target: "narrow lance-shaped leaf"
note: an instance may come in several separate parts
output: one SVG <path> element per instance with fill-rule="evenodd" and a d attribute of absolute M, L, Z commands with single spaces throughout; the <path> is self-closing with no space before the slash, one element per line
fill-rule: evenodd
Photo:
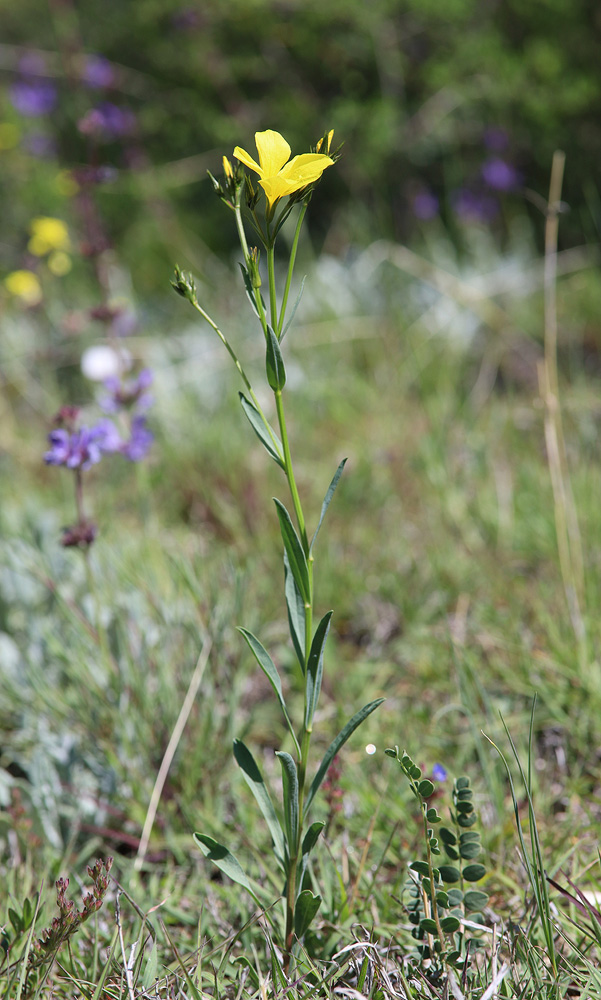
<path fill-rule="evenodd" d="M 306 889 L 300 893 L 296 902 L 294 917 L 294 924 L 296 936 L 301 939 L 312 922 L 319 909 L 321 902 L 321 896 L 313 894 L 310 890 Z"/>
<path fill-rule="evenodd" d="M 292 857 L 296 854 L 299 825 L 299 801 L 298 778 L 296 765 L 290 754 L 282 751 L 275 751 L 279 758 L 282 769 L 283 795 L 286 832 L 289 853 Z"/>
<path fill-rule="evenodd" d="M 195 832 L 193 839 L 204 855 L 210 860 L 233 881 L 243 886 L 250 894 L 256 902 L 261 903 L 252 888 L 247 876 L 236 858 L 226 847 L 207 835 Z"/>
<path fill-rule="evenodd" d="M 283 693 L 281 681 L 278 671 L 271 657 L 262 644 L 250 631 L 239 625 L 237 629 L 242 634 L 246 641 L 257 662 L 267 677 L 275 693 L 291 733 L 296 743 L 296 737 L 288 713 Z"/>
<path fill-rule="evenodd" d="M 303 815 L 306 816 L 314 797 L 322 782 L 335 755 L 358 727 L 385 699 L 381 698 L 366 705 L 351 718 L 330 745 L 323 759 L 310 787 L 306 800 Z"/>
<path fill-rule="evenodd" d="M 272 801 L 262 775 L 250 751 L 241 740 L 235 738 L 233 746 L 234 756 L 243 773 L 245 779 L 254 795 L 268 826 L 273 842 L 275 850 L 275 855 L 281 867 L 284 868 L 285 856 L 285 848 L 282 828 L 275 812 Z"/>
<path fill-rule="evenodd" d="M 285 579 L 285 594 L 288 613 L 289 629 L 294 648 L 302 671 L 305 672 L 305 606 L 302 596 L 293 576 L 286 551 L 284 555 Z"/>
<path fill-rule="evenodd" d="M 240 391 L 239 396 L 243 410 L 257 436 L 264 446 L 268 453 L 281 468 L 285 468 L 281 443 L 271 428 L 264 421 L 259 411 L 249 399 Z M 273 436 L 273 440 L 270 434 L 270 430 Z"/>
<path fill-rule="evenodd" d="M 287 321 L 282 330 L 280 336 L 280 342 L 283 340 L 287 332 L 290 327 L 295 315 L 302 296 L 306 279 L 306 276 L 304 276 L 301 283 L 300 289 Z"/>
<path fill-rule="evenodd" d="M 282 538 L 292 574 L 296 582 L 303 600 L 307 604 L 310 598 L 309 572 L 306 557 L 297 533 L 289 514 L 284 505 L 278 499 L 274 498 L 281 531 Z"/>
<path fill-rule="evenodd" d="M 305 728 L 308 732 L 312 731 L 313 720 L 321 688 L 323 669 L 323 661 L 326 641 L 329 633 L 330 624 L 333 612 L 329 611 L 321 620 L 316 630 L 312 643 L 307 667 L 306 684 Z"/>
<path fill-rule="evenodd" d="M 266 344 L 266 374 L 268 383 L 273 391 L 278 391 L 284 388 L 286 381 L 286 375 L 285 368 L 281 351 L 277 337 L 272 327 L 268 325 Z"/>
<path fill-rule="evenodd" d="M 299 869 L 297 875 L 297 887 L 302 888 L 304 878 L 308 868 L 309 860 L 309 856 L 316 844 L 320 834 L 325 827 L 324 821 L 315 821 L 308 829 L 303 839 L 301 849 L 301 859 Z"/>
<path fill-rule="evenodd" d="M 337 469 L 326 493 L 322 506 L 319 521 L 311 542 L 309 552 L 312 552 L 320 529 L 326 513 L 335 491 L 348 458 L 344 458 L 340 463 Z"/>

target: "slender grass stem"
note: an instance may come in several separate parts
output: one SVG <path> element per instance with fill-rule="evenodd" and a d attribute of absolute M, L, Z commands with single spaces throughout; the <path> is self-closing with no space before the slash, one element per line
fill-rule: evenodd
<path fill-rule="evenodd" d="M 544 361 L 539 370 L 539 383 L 545 409 L 544 427 L 548 462 L 554 498 L 555 525 L 560 566 L 568 610 L 577 643 L 581 668 L 587 664 L 586 633 L 583 612 L 585 596 L 584 563 L 578 517 L 570 480 L 559 394 L 557 359 L 557 301 L 556 297 L 558 232 L 565 157 L 564 152 L 556 151 L 553 157 L 545 231 L 544 286 Z"/>

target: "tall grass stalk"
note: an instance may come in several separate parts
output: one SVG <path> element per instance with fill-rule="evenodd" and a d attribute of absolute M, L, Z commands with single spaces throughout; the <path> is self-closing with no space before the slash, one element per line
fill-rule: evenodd
<path fill-rule="evenodd" d="M 544 361 L 538 366 L 539 386 L 544 407 L 544 427 L 548 463 L 554 499 L 555 526 L 562 579 L 570 618 L 578 648 L 580 667 L 585 667 L 587 658 L 584 613 L 585 589 L 583 551 L 577 513 L 570 480 L 560 402 L 557 357 L 558 326 L 557 321 L 557 255 L 559 219 L 565 160 L 565 154 L 558 150 L 553 157 L 545 226 L 544 291 Z"/>

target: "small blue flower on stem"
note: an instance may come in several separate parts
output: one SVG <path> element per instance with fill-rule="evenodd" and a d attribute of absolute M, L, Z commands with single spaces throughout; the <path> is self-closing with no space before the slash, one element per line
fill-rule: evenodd
<path fill-rule="evenodd" d="M 132 408 L 138 411 L 144 411 L 151 407 L 154 401 L 152 394 L 147 391 L 153 380 L 152 370 L 146 368 L 141 370 L 135 379 L 124 381 L 117 377 L 109 377 L 103 383 L 109 394 L 100 400 L 100 405 L 106 412 L 113 413 L 119 412 L 123 408 Z"/>
<path fill-rule="evenodd" d="M 131 425 L 131 435 L 130 439 L 122 444 L 120 448 L 121 453 L 132 462 L 141 461 L 147 454 L 154 440 L 154 436 L 147 426 L 146 418 L 142 416 L 134 416 Z"/>
<path fill-rule="evenodd" d="M 49 433 L 48 438 L 51 448 L 44 455 L 44 461 L 50 465 L 62 465 L 71 469 L 87 469 L 101 460 L 103 452 L 117 451 L 121 445 L 121 440 L 115 427 L 110 420 L 104 419 L 91 428 L 84 426 L 72 432 L 63 427 L 56 428 Z"/>

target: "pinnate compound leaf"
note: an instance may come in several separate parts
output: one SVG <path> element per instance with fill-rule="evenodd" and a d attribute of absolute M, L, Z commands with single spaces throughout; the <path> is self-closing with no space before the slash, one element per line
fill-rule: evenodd
<path fill-rule="evenodd" d="M 299 826 L 299 796 L 297 767 L 291 755 L 282 751 L 276 751 L 276 755 L 280 760 L 282 771 L 284 810 L 287 840 L 290 854 L 296 854 Z"/>
<path fill-rule="evenodd" d="M 295 652 L 303 673 L 305 672 L 305 606 L 302 596 L 292 573 L 286 551 L 284 555 L 285 579 L 285 593 L 288 615 L 289 629 Z"/>
<path fill-rule="evenodd" d="M 268 383 L 273 391 L 280 391 L 284 388 L 286 381 L 286 377 L 285 368 L 278 339 L 272 327 L 268 325 L 266 343 L 266 374 Z"/>
<path fill-rule="evenodd" d="M 306 816 L 315 795 L 324 779 L 326 774 L 335 755 L 358 727 L 385 699 L 379 698 L 367 704 L 354 715 L 347 723 L 332 742 L 322 760 L 318 770 L 312 782 L 307 796 L 303 815 Z"/>
<path fill-rule="evenodd" d="M 241 740 L 235 738 L 233 746 L 234 757 L 242 771 L 245 779 L 251 790 L 258 804 L 265 819 L 271 835 L 275 850 L 275 855 L 281 867 L 284 868 L 285 850 L 283 832 L 275 811 L 270 795 L 261 773 L 250 751 Z"/>
<path fill-rule="evenodd" d="M 447 933 L 453 933 L 459 929 L 460 925 L 460 921 L 456 917 L 452 916 L 448 916 L 441 919 L 440 924 L 443 931 Z"/>
<path fill-rule="evenodd" d="M 474 912 L 482 909 L 488 901 L 489 897 L 486 892 L 479 890 L 469 890 L 464 895 L 464 903 L 466 910 Z"/>
<path fill-rule="evenodd" d="M 475 864 L 471 864 L 463 868 L 462 874 L 464 879 L 469 882 L 476 882 L 483 878 L 486 873 L 486 869 L 484 865 L 477 863 Z"/>
<path fill-rule="evenodd" d="M 434 784 L 428 779 L 424 779 L 419 782 L 418 791 L 420 795 L 423 799 L 427 799 L 433 794 L 434 790 Z"/>
<path fill-rule="evenodd" d="M 344 458 L 340 463 L 328 488 L 322 506 L 319 520 L 311 542 L 309 551 L 312 553 L 318 534 L 335 491 L 348 458 Z"/>
<path fill-rule="evenodd" d="M 460 845 L 460 854 L 462 859 L 467 860 L 472 860 L 478 857 L 481 852 L 481 847 L 479 841 L 475 841 Z"/>
<path fill-rule="evenodd" d="M 277 513 L 280 524 L 281 534 L 291 571 L 303 600 L 307 605 L 310 600 L 309 572 L 306 557 L 297 533 L 286 507 L 278 499 L 274 498 Z"/>
<path fill-rule="evenodd" d="M 460 871 L 456 867 L 449 865 L 440 865 L 440 873 L 441 877 L 445 883 L 450 883 L 450 884 L 458 882 L 460 878 Z"/>
<path fill-rule="evenodd" d="M 296 902 L 294 916 L 294 923 L 296 936 L 301 939 L 312 922 L 319 909 L 321 902 L 321 896 L 313 894 L 310 890 L 306 889 L 301 892 L 298 897 Z"/>
<path fill-rule="evenodd" d="M 316 630 L 311 646 L 307 668 L 306 685 L 306 697 L 305 728 L 308 732 L 312 731 L 313 720 L 321 688 L 325 645 L 328 635 L 333 611 L 329 611 L 321 620 Z"/>
<path fill-rule="evenodd" d="M 456 837 L 452 831 L 445 827 L 441 827 L 439 834 L 440 839 L 442 840 L 444 844 L 455 845 L 457 841 Z"/>
<path fill-rule="evenodd" d="M 193 839 L 204 855 L 210 860 L 233 881 L 243 886 L 258 903 L 259 901 L 246 875 L 236 857 L 223 845 L 209 836 L 199 833 L 194 833 Z"/>
<path fill-rule="evenodd" d="M 240 391 L 239 396 L 243 410 L 257 436 L 264 446 L 268 453 L 280 467 L 284 470 L 285 466 L 282 454 L 282 448 L 281 443 L 271 428 L 268 429 L 259 411 L 249 399 Z M 273 436 L 273 441 L 271 436 L 269 430 Z"/>

